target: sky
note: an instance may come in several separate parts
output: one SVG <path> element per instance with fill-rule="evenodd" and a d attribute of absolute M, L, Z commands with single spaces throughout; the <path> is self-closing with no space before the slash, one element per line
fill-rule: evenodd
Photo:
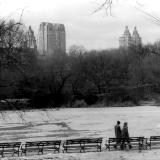
<path fill-rule="evenodd" d="M 153 15 L 160 18 L 160 0 L 113 0 L 111 12 L 112 14 L 111 16 L 108 11 L 109 10 L 103 9 L 95 13 L 93 13 L 105 0 L 0 0 L 0 18 L 7 20 L 12 19 L 19 20 L 21 14 L 23 9 L 22 21 L 27 28 L 30 24 L 34 31 L 37 37 L 39 25 L 41 22 L 60 23 L 65 24 L 66 34 L 66 39 L 67 49 L 72 45 L 80 45 L 84 46 L 87 50 L 98 49 L 98 50 L 103 49 L 117 48 L 119 45 L 119 38 L 123 33 L 126 25 L 128 26 L 131 33 L 132 34 L 134 26 L 137 26 L 138 31 L 142 39 L 143 44 L 152 43 L 160 38 L 160 24 L 155 23 L 151 17 L 145 14 L 146 13 Z"/>

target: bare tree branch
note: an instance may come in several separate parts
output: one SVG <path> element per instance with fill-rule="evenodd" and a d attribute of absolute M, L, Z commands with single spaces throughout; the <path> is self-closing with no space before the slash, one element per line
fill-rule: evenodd
<path fill-rule="evenodd" d="M 112 4 L 112 0 L 106 0 L 95 10 L 94 10 L 92 14 L 96 13 L 103 9 L 105 9 L 107 14 L 108 15 L 112 16 L 112 10 L 111 12 Z"/>
<path fill-rule="evenodd" d="M 159 25 L 160 25 L 160 18 L 156 16 L 154 16 L 154 15 L 143 10 L 139 8 L 136 8 L 136 9 L 144 14 L 149 17 L 150 17 L 153 22 Z"/>
<path fill-rule="evenodd" d="M 137 0 L 136 3 L 138 6 L 143 7 L 145 5 L 141 3 Z"/>

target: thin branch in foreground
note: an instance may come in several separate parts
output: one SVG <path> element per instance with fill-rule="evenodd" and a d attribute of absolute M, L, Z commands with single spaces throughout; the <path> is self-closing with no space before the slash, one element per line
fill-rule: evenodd
<path fill-rule="evenodd" d="M 109 15 L 112 16 L 112 10 L 111 12 L 112 4 L 112 0 L 106 0 L 95 10 L 94 10 L 92 14 L 96 13 L 103 9 L 107 10 L 106 11 L 106 13 L 108 13 L 109 11 Z M 107 15 L 108 15 L 108 14 L 107 14 Z"/>
<path fill-rule="evenodd" d="M 138 6 L 143 7 L 144 7 L 144 4 L 141 3 L 137 0 L 136 3 Z"/>
<path fill-rule="evenodd" d="M 153 22 L 159 25 L 160 25 L 160 18 L 151 14 L 152 13 L 149 13 L 139 8 L 136 8 L 136 9 L 149 17 L 150 17 Z"/>

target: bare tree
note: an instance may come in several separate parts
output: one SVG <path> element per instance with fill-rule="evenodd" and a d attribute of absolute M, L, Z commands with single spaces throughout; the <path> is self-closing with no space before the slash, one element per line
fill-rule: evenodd
<path fill-rule="evenodd" d="M 24 47 L 25 35 L 24 29 L 24 25 L 21 22 L 22 17 L 23 13 L 24 10 L 22 10 L 19 20 L 17 22 L 13 20 L 9 20 L 9 21 L 1 19 L 0 22 L 0 70 L 0 91 L 6 90 L 6 89 L 10 88 L 15 87 L 18 85 L 20 77 L 25 77 L 26 73 L 26 71 L 25 67 L 22 62 L 22 56 L 21 54 Z M 4 108 L 7 109 L 20 110 L 19 105 L 12 103 L 4 102 L 7 104 L 8 108 Z M 17 111 L 16 112 L 23 123 L 25 122 L 24 117 L 25 112 Z M 6 119 L 7 116 L 3 116 L 5 112 L 1 112 L 2 119 Z M 0 97 L 1 100 L 4 97 Z"/>
<path fill-rule="evenodd" d="M 69 47 L 69 55 L 72 56 L 83 56 L 81 55 L 85 54 L 86 50 L 84 46 L 80 45 L 73 45 Z"/>

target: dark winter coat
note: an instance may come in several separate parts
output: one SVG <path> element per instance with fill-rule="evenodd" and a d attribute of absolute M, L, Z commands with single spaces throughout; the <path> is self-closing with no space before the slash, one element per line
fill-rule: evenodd
<path fill-rule="evenodd" d="M 129 138 L 129 137 L 128 127 L 127 126 L 123 126 L 122 131 L 122 138 Z"/>
<path fill-rule="evenodd" d="M 122 137 L 122 133 L 121 128 L 119 125 L 116 125 L 115 128 L 115 137 L 117 138 L 121 138 Z"/>

